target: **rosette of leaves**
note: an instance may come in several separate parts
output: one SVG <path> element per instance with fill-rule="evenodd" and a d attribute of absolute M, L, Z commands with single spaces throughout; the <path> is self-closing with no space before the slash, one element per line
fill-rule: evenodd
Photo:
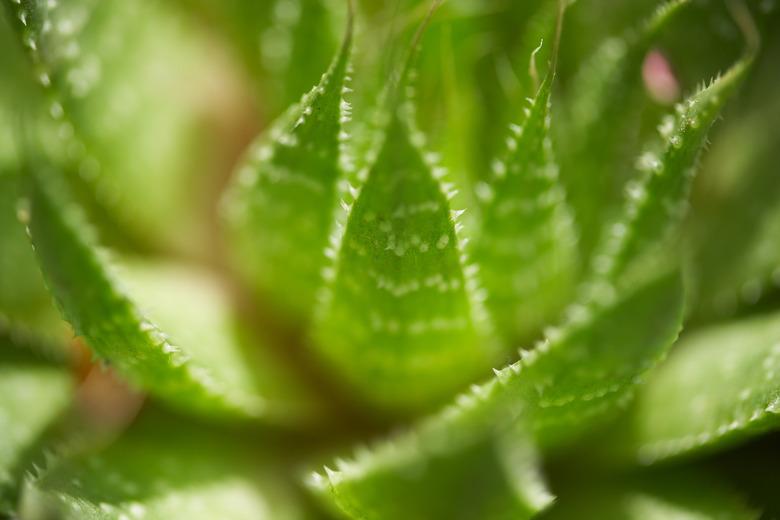
<path fill-rule="evenodd" d="M 775 173 L 778 37 L 769 28 L 779 17 L 769 4 L 753 10 L 733 1 L 726 9 L 676 0 L 657 6 L 642 1 L 604 15 L 597 2 L 534 1 L 520 6 L 464 0 L 423 8 L 411 2 L 356 5 L 320 0 L 137 2 L 74 0 L 0 0 L 4 3 L 0 96 L 0 413 L 0 515 L 24 518 L 156 519 L 235 518 L 755 518 L 778 511 L 771 460 L 780 409 L 779 251 L 774 247 L 779 215 Z M 203 130 L 203 109 L 244 81 L 259 114 L 281 113 L 232 161 L 225 158 L 237 145 Z M 696 50 L 680 45 L 694 15 L 709 21 L 696 29 L 725 60 L 702 59 L 722 71 L 695 87 L 672 70 L 694 62 Z M 651 99 L 654 82 L 664 80 L 687 94 L 668 108 Z M 246 112 L 226 119 L 231 137 L 245 132 Z M 200 96 L 206 77 L 217 74 L 220 95 Z M 339 46 L 330 41 L 334 20 L 346 26 Z M 219 173 L 231 161 L 234 173 L 222 191 Z M 596 15 L 606 17 L 604 28 L 592 27 Z"/>

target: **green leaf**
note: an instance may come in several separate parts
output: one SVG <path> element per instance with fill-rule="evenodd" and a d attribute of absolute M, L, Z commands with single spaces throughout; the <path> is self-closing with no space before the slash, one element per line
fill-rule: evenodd
<path fill-rule="evenodd" d="M 350 117 L 350 106 L 344 99 L 352 34 L 351 21 L 341 50 L 318 84 L 281 118 L 268 133 L 262 136 L 251 146 L 243 165 L 239 167 L 233 188 L 225 202 L 237 264 L 247 280 L 261 293 L 267 293 L 286 308 L 306 317 L 311 313 L 325 260 L 325 249 L 339 190 L 338 183 L 349 167 L 341 124 Z"/>
<path fill-rule="evenodd" d="M 639 394 L 629 427 L 631 451 L 639 461 L 646 463 L 705 450 L 718 449 L 780 425 L 780 315 L 775 314 L 708 328 L 686 337 L 675 350 L 674 355 L 656 371 Z"/>
<path fill-rule="evenodd" d="M 155 301 L 147 302 L 166 324 L 173 326 L 171 339 L 142 312 L 119 285 L 104 255 L 95 250 L 93 235 L 78 207 L 67 201 L 61 181 L 54 169 L 31 173 L 29 229 L 42 272 L 64 316 L 78 335 L 83 336 L 99 359 L 111 364 L 132 383 L 177 407 L 205 414 L 244 417 L 270 416 L 278 420 L 288 415 L 287 406 L 275 403 L 272 396 L 261 395 L 258 381 L 265 380 L 264 371 L 274 372 L 278 367 L 251 365 L 247 357 L 246 346 L 235 335 L 225 294 L 200 275 L 190 278 L 183 268 L 175 277 L 169 272 L 152 280 L 160 286 L 148 288 Z M 159 307 L 163 300 L 169 305 Z M 176 320 L 169 319 L 173 311 Z"/>
<path fill-rule="evenodd" d="M 326 467 L 324 476 L 315 472 L 307 484 L 324 501 L 351 518 L 369 520 L 408 518 L 412 520 L 438 518 L 458 519 L 495 518 L 529 519 L 549 505 L 552 499 L 540 474 L 536 453 L 526 436 L 519 432 L 503 444 L 484 439 L 470 439 L 453 450 L 453 437 L 469 439 L 462 429 L 451 435 L 434 421 L 413 433 L 387 443 L 349 462 L 337 461 L 335 471 Z"/>
<path fill-rule="evenodd" d="M 489 191 L 482 213 L 482 220 L 475 251 L 475 259 L 480 267 L 480 279 L 488 294 L 487 305 L 499 330 L 510 339 L 524 339 L 555 317 L 572 293 L 577 266 L 576 236 L 563 191 L 558 180 L 558 170 L 553 158 L 549 136 L 550 114 L 550 95 L 554 73 L 550 73 L 533 99 L 522 126 L 514 128 L 508 140 L 506 157 L 494 164 L 493 178 L 486 186 Z"/>
<path fill-rule="evenodd" d="M 379 152 L 353 205 L 345 204 L 348 216 L 345 226 L 338 220 L 329 255 L 336 260 L 326 273 L 329 279 L 318 310 L 315 336 L 319 353 L 332 368 L 365 399 L 385 408 L 405 409 L 426 408 L 445 399 L 485 369 L 492 353 L 481 337 L 482 309 L 475 296 L 475 282 L 464 271 L 464 258 L 458 234 L 457 213 L 451 210 L 448 198 L 453 193 L 438 179 L 443 172 L 421 148 L 422 136 L 411 128 L 406 116 L 393 110 Z"/>
<path fill-rule="evenodd" d="M 526 353 L 520 361 L 496 373 L 495 378 L 459 396 L 455 402 L 410 431 L 387 440 L 371 450 L 360 450 L 351 461 L 337 462 L 337 470 L 326 470 L 325 476 L 314 477 L 310 484 L 335 505 L 357 518 L 397 511 L 398 504 L 413 504 L 408 510 L 416 510 L 421 492 L 425 501 L 438 504 L 473 486 L 495 470 L 495 465 L 504 463 L 505 479 L 485 491 L 480 503 L 519 507 L 507 498 L 506 488 L 514 489 L 514 498 L 524 505 L 526 513 L 545 507 L 550 498 L 536 472 L 532 453 L 523 448 L 522 440 L 527 437 L 548 449 L 569 442 L 585 430 L 604 420 L 625 404 L 647 371 L 659 361 L 676 338 L 681 327 L 684 301 L 681 276 L 675 273 L 649 282 L 619 299 L 572 309 L 569 324 L 559 331 L 549 331 L 549 341 Z M 475 455 L 486 466 L 484 471 L 465 471 Z M 498 449 L 497 462 L 484 454 Z M 393 491 L 388 498 L 382 494 L 389 486 Z"/>
<path fill-rule="evenodd" d="M 673 0 L 659 7 L 653 16 L 639 28 L 628 31 L 623 36 L 606 39 L 583 65 L 574 79 L 566 100 L 566 123 L 561 139 L 562 178 L 566 185 L 579 227 L 580 243 L 584 261 L 588 259 L 599 240 L 603 227 L 619 206 L 619 194 L 627 179 L 619 172 L 625 168 L 626 152 L 634 153 L 630 145 L 639 125 L 639 114 L 644 98 L 641 82 L 641 67 L 646 54 L 658 34 L 689 1 Z"/>
<path fill-rule="evenodd" d="M 52 518 L 44 513 L 49 508 L 56 519 L 115 520 L 146 518 L 178 520 L 219 519 L 233 520 L 266 519 L 297 519 L 303 516 L 292 502 L 290 491 L 273 470 L 270 459 L 248 449 L 247 439 L 218 433 L 205 427 L 154 416 L 145 416 L 109 448 L 90 453 L 73 455 L 53 461 L 40 476 L 31 480 L 22 511 L 25 518 Z"/>
<path fill-rule="evenodd" d="M 21 480 L 31 457 L 31 453 L 40 450 L 39 442 L 47 429 L 66 409 L 70 403 L 73 387 L 72 377 L 63 366 L 46 361 L 44 356 L 37 356 L 35 352 L 36 346 L 28 347 L 29 339 L 0 326 L 0 397 L 0 429 L 3 433 L 0 437 L 0 515 L 14 513 L 16 505 L 16 498 Z"/>
<path fill-rule="evenodd" d="M 204 131 L 214 125 L 204 125 L 210 88 L 229 88 L 221 78 L 230 76 L 215 63 L 213 45 L 170 5 L 149 0 L 128 3 L 118 0 L 27 1 L 2 0 L 27 53 L 33 74 L 48 98 L 44 109 L 56 127 L 57 140 L 65 160 L 73 164 L 73 181 L 82 185 L 99 211 L 112 218 L 110 224 L 143 246 L 192 251 L 199 246 L 205 226 L 193 203 L 205 204 L 213 187 L 202 182 L 204 166 L 216 160 L 204 143 L 217 141 L 218 135 Z"/>
<path fill-rule="evenodd" d="M 540 516 L 540 520 L 583 518 L 605 520 L 704 520 L 717 518 L 724 520 L 757 520 L 760 514 L 748 506 L 744 499 L 708 475 L 690 471 L 677 471 L 630 478 L 617 482 L 577 485 L 577 489 L 572 489 L 546 513 Z"/>
<path fill-rule="evenodd" d="M 668 240 L 686 212 L 691 183 L 696 171 L 697 159 L 706 141 L 709 129 L 719 116 L 722 108 L 746 75 L 752 62 L 752 55 L 748 55 L 737 63 L 727 72 L 677 106 L 675 115 L 666 115 L 658 129 L 664 141 L 664 149 L 660 155 L 650 151 L 644 153 L 638 160 L 638 166 L 643 172 L 641 179 L 628 183 L 626 190 L 627 198 L 621 216 L 610 228 L 593 260 L 593 268 L 597 276 L 614 279 L 621 276 L 627 268 L 646 258 L 649 251 L 668 245 Z"/>
<path fill-rule="evenodd" d="M 780 253 L 774 244 L 774 237 L 780 236 L 780 185 L 777 181 L 775 162 L 776 151 L 780 140 L 771 128 L 780 116 L 780 96 L 768 104 L 765 97 L 750 96 L 762 100 L 748 116 L 723 129 L 718 135 L 703 163 L 703 176 L 714 182 L 707 184 L 709 196 L 703 201 L 693 199 L 696 210 L 692 215 L 691 233 L 696 294 L 694 311 L 696 318 L 709 319 L 727 316 L 758 301 L 780 283 Z"/>

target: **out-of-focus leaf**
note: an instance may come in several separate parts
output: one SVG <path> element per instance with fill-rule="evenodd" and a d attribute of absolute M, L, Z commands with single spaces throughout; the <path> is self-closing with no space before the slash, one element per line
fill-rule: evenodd
<path fill-rule="evenodd" d="M 631 145 L 636 143 L 640 109 L 644 103 L 641 69 L 646 54 L 657 35 L 688 1 L 674 0 L 661 6 L 642 27 L 629 31 L 624 36 L 608 38 L 584 64 L 572 82 L 570 96 L 566 96 L 565 117 L 560 143 L 562 174 L 577 221 L 583 260 L 587 261 L 598 242 L 605 224 L 619 206 L 620 194 L 627 178 L 621 173 L 634 150 Z"/>
<path fill-rule="evenodd" d="M 73 385 L 72 377 L 64 366 L 46 360 L 46 356 L 36 355 L 34 346 L 23 345 L 30 340 L 7 329 L 5 324 L 0 324 L 0 432 L 0 516 L 14 513 L 16 506 L 16 497 L 24 472 L 30 468 L 26 466 L 41 437 L 50 424 L 65 411 L 70 402 Z"/>
<path fill-rule="evenodd" d="M 498 460 L 508 464 L 507 482 L 530 511 L 537 510 L 548 503 L 550 498 L 535 473 L 532 455 L 522 451 L 523 431 L 542 446 L 554 447 L 567 442 L 623 406 L 647 371 L 656 364 L 676 338 L 682 323 L 683 295 L 681 277 L 676 273 L 650 282 L 622 299 L 592 304 L 590 308 L 573 309 L 569 324 L 562 331 L 551 332 L 549 341 L 526 354 L 520 361 L 496 373 L 495 378 L 459 396 L 454 403 L 408 432 L 384 442 L 373 449 L 358 451 L 353 460 L 337 463 L 337 468 L 313 479 L 311 484 L 338 507 L 358 518 L 395 511 L 399 503 L 410 504 L 414 511 L 422 489 L 425 500 L 440 503 L 474 484 L 484 474 L 458 470 L 474 449 L 497 438 Z M 505 483 L 489 490 L 480 491 L 483 503 L 506 506 Z M 394 492 L 390 498 L 384 496 L 382 490 L 391 486 Z M 482 455 L 482 464 L 494 464 L 489 457 Z M 438 481 L 447 483 L 442 489 Z"/>
<path fill-rule="evenodd" d="M 739 85 L 752 64 L 752 55 L 748 55 L 737 63 L 727 72 L 677 106 L 675 115 L 666 116 L 658 128 L 664 141 L 664 148 L 660 155 L 648 150 L 638 160 L 638 166 L 643 174 L 641 178 L 628 184 L 626 190 L 627 198 L 621 215 L 616 222 L 609 227 L 593 260 L 593 268 L 597 276 L 603 276 L 608 279 L 617 279 L 630 267 L 647 258 L 647 253 L 669 245 L 668 239 L 677 228 L 688 207 L 688 197 L 692 179 L 696 172 L 696 161 L 706 141 L 709 129 L 718 117 L 723 106 Z"/>
<path fill-rule="evenodd" d="M 344 97 L 352 35 L 351 19 L 343 47 L 317 85 L 283 116 L 279 122 L 250 148 L 243 165 L 239 167 L 232 192 L 226 199 L 225 207 L 233 235 L 238 267 L 258 291 L 267 293 L 283 306 L 305 317 L 311 313 L 317 290 L 322 285 L 321 272 L 326 260 L 325 251 L 338 194 L 338 181 L 344 178 L 349 159 L 344 149 L 342 123 L 349 118 L 350 108 Z"/>
<path fill-rule="evenodd" d="M 49 518 L 46 514 L 47 508 L 57 518 L 87 520 L 153 519 L 190 520 L 219 518 L 227 520 L 302 519 L 302 512 L 294 505 L 290 491 L 272 470 L 269 459 L 249 449 L 246 439 L 220 435 L 205 427 L 152 416 L 143 418 L 111 446 L 98 452 L 68 456 L 52 461 L 41 475 L 31 480 L 24 498 L 22 511 L 26 519 Z"/>
<path fill-rule="evenodd" d="M 500 331 L 510 339 L 524 339 L 553 318 L 573 293 L 574 279 L 578 265 L 576 239 L 571 216 L 558 180 L 558 168 L 554 161 L 549 136 L 552 73 L 547 76 L 531 105 L 522 126 L 514 128 L 507 142 L 508 151 L 505 158 L 495 163 L 492 181 L 485 185 L 490 194 L 482 212 L 481 227 L 477 237 L 475 259 L 480 267 L 480 278 L 487 292 L 487 305 Z"/>
<path fill-rule="evenodd" d="M 226 297 L 208 281 L 190 280 L 182 268 L 181 278 L 169 276 L 154 279 L 164 283 L 170 292 L 156 292 L 160 287 L 147 288 L 158 302 L 147 302 L 166 324 L 174 327 L 172 339 L 142 313 L 118 281 L 110 271 L 107 259 L 95 249 L 92 233 L 78 207 L 67 201 L 57 171 L 44 169 L 30 174 L 30 205 L 29 230 L 44 277 L 64 316 L 78 335 L 83 336 L 98 358 L 115 366 L 120 374 L 139 387 L 178 407 L 208 415 L 225 415 L 241 417 L 270 416 L 280 420 L 289 413 L 287 406 L 274 402 L 275 397 L 260 394 L 265 371 L 274 372 L 278 367 L 251 365 L 245 349 L 233 331 Z M 157 308 L 164 296 L 169 305 Z M 175 313 L 176 321 L 169 318 Z"/>
<path fill-rule="evenodd" d="M 466 270 L 459 235 L 458 212 L 451 212 L 449 198 L 453 192 L 438 179 L 444 173 L 422 149 L 422 136 L 411 127 L 409 102 L 391 110 L 383 143 L 353 205 L 345 204 L 346 224 L 338 220 L 329 255 L 335 260 L 326 273 L 328 280 L 317 314 L 315 335 L 319 352 L 329 365 L 366 400 L 389 409 L 424 409 L 442 401 L 486 368 L 492 353 L 481 332 L 484 322 L 484 311 L 476 297 L 476 283 Z"/>
<path fill-rule="evenodd" d="M 67 159 L 75 165 L 79 182 L 87 186 L 96 205 L 126 233 L 141 245 L 192 250 L 202 246 L 204 226 L 196 210 L 209 202 L 206 190 L 211 188 L 201 175 L 214 158 L 206 153 L 210 148 L 205 146 L 204 101 L 208 95 L 201 86 L 219 84 L 221 74 L 203 65 L 215 63 L 214 54 L 205 37 L 167 4 L 148 0 L 129 2 L 107 0 L 23 1 L 3 0 L 28 55 L 36 78 L 48 95 L 51 103 L 46 109 L 55 123 Z"/>
<path fill-rule="evenodd" d="M 780 187 L 776 166 L 776 152 L 780 140 L 773 130 L 775 123 L 780 117 L 780 97 L 768 104 L 762 95 L 760 107 L 748 116 L 723 129 L 704 160 L 702 169 L 705 175 L 714 177 L 724 185 L 717 193 L 708 192 L 709 197 L 696 207 L 692 215 L 693 258 L 696 293 L 694 299 L 696 305 L 693 310 L 696 317 L 705 319 L 726 316 L 745 306 L 758 302 L 764 294 L 780 284 L 780 254 L 774 239 L 780 235 Z M 775 64 L 766 59 L 768 69 Z"/>
<path fill-rule="evenodd" d="M 546 513 L 540 516 L 540 520 L 566 520 L 574 518 L 587 520 L 707 520 L 715 518 L 725 520 L 757 520 L 760 514 L 748 506 L 745 500 L 728 487 L 702 473 L 681 471 L 673 473 L 650 474 L 642 478 L 630 478 L 623 482 L 579 485 L 566 494 Z"/>
<path fill-rule="evenodd" d="M 638 460 L 645 463 L 705 450 L 720 448 L 780 425 L 780 315 L 772 314 L 725 325 L 714 326 L 691 335 L 681 342 L 674 355 L 655 372 L 638 396 L 635 409 L 630 419 L 629 444 Z"/>

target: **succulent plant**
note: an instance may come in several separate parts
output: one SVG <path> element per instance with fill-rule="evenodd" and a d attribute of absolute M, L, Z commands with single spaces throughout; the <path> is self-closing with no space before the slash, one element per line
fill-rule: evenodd
<path fill-rule="evenodd" d="M 658 6 L 647 0 L 616 5 L 600 0 L 373 2 L 322 0 L 136 0 L 3 0 L 0 30 L 0 252 L 0 514 L 15 518 L 163 519 L 352 518 L 358 519 L 627 518 L 770 518 L 780 513 L 775 489 L 780 403 L 780 249 L 780 189 L 776 169 L 779 43 L 775 2 L 673 0 Z"/>

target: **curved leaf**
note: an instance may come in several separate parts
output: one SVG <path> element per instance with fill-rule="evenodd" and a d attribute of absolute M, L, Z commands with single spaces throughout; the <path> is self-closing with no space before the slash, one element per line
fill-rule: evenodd
<path fill-rule="evenodd" d="M 74 380 L 65 367 L 52 363 L 43 361 L 24 345 L 19 337 L 0 325 L 0 429 L 2 433 L 0 437 L 0 516 L 13 513 L 16 508 L 16 496 L 19 490 L 19 485 L 29 462 L 31 450 L 38 451 L 38 443 L 46 430 L 70 405 Z"/>
<path fill-rule="evenodd" d="M 646 463 L 705 450 L 721 448 L 739 440 L 755 435 L 768 428 L 777 428 L 780 422 L 780 315 L 774 314 L 702 330 L 686 338 L 668 361 L 658 369 L 640 393 L 631 420 L 631 445 L 639 461 Z"/>
<path fill-rule="evenodd" d="M 677 106 L 676 116 L 667 116 L 659 127 L 659 131 L 664 139 L 664 150 L 660 156 L 652 152 L 647 152 L 640 157 L 638 165 L 643 171 L 643 176 L 640 180 L 629 183 L 626 190 L 627 198 L 621 217 L 610 228 L 593 260 L 595 274 L 616 280 L 630 266 L 642 260 L 648 251 L 662 246 L 685 214 L 688 205 L 687 200 L 696 166 L 696 161 L 706 141 L 709 129 L 718 117 L 722 108 L 741 82 L 749 70 L 753 57 L 749 55 L 737 63 L 727 72 Z"/>
<path fill-rule="evenodd" d="M 472 486 L 480 504 L 500 504 L 510 513 L 519 498 L 527 513 L 543 508 L 551 500 L 536 472 L 532 452 L 523 449 L 523 440 L 526 436 L 549 448 L 561 445 L 608 417 L 624 405 L 648 370 L 656 364 L 676 338 L 681 326 L 683 311 L 683 295 L 681 277 L 675 274 L 652 281 L 624 298 L 574 310 L 568 325 L 562 331 L 550 333 L 550 341 L 525 355 L 522 360 L 496 373 L 495 378 L 458 397 L 454 403 L 408 432 L 387 440 L 370 450 L 360 450 L 351 461 L 337 462 L 337 469 L 313 478 L 310 484 L 335 505 L 356 518 L 396 511 L 399 503 L 410 505 L 409 510 L 416 509 L 421 490 L 431 491 L 423 499 L 438 504 Z M 499 450 L 498 461 L 506 462 L 504 478 L 488 489 L 476 486 L 473 472 L 466 471 L 470 457 L 477 452 L 485 471 L 478 478 L 496 471 L 496 462 L 485 454 L 485 444 Z M 378 490 L 392 488 L 392 494 L 387 498 Z M 507 488 L 513 489 L 512 500 L 507 499 Z"/>
<path fill-rule="evenodd" d="M 243 165 L 239 167 L 232 192 L 225 201 L 236 251 L 236 262 L 247 278 L 260 292 L 267 292 L 282 305 L 306 317 L 310 314 L 321 279 L 321 271 L 325 262 L 324 252 L 338 193 L 338 181 L 345 176 L 345 163 L 349 160 L 344 149 L 342 123 L 349 118 L 350 108 L 344 97 L 352 35 L 351 21 L 341 50 L 317 86 L 283 116 L 270 131 L 251 146 Z"/>
<path fill-rule="evenodd" d="M 511 339 L 526 338 L 554 317 L 572 294 L 578 264 L 576 238 L 564 193 L 558 180 L 558 170 L 553 158 L 549 136 L 550 114 L 550 95 L 554 73 L 550 73 L 533 99 L 522 126 L 514 128 L 507 142 L 508 150 L 505 158 L 495 163 L 492 181 L 484 186 L 489 190 L 488 200 L 483 208 L 481 226 L 475 250 L 475 259 L 480 267 L 480 278 L 487 292 L 487 305 L 499 329 Z"/>
<path fill-rule="evenodd" d="M 387 408 L 425 408 L 446 398 L 486 367 L 490 354 L 480 336 L 480 307 L 473 297 L 474 285 L 465 273 L 455 215 L 451 212 L 447 193 L 435 174 L 440 171 L 428 162 L 412 130 L 402 116 L 393 113 L 379 153 L 356 200 L 349 210 L 346 226 L 337 230 L 330 253 L 335 259 L 318 312 L 315 335 L 320 355 L 364 398 Z"/>
<path fill-rule="evenodd" d="M 22 511 L 26 518 L 50 518 L 40 510 L 52 512 L 56 518 L 98 520 L 149 519 L 190 520 L 219 518 L 224 520 L 291 519 L 303 518 L 302 513 L 293 503 L 290 491 L 268 468 L 271 462 L 248 449 L 246 439 L 222 435 L 203 427 L 193 428 L 191 424 L 146 416 L 112 445 L 95 453 L 77 454 L 52 461 L 40 476 L 31 480 Z"/>
<path fill-rule="evenodd" d="M 280 407 L 258 392 L 257 381 L 265 370 L 274 371 L 271 367 L 249 365 L 243 352 L 244 346 L 231 333 L 225 297 L 202 283 L 198 285 L 188 281 L 175 285 L 176 279 L 170 278 L 165 282 L 175 284 L 167 298 L 181 298 L 165 310 L 179 312 L 187 325 L 176 329 L 191 345 L 177 345 L 139 310 L 111 273 L 106 259 L 96 251 L 91 232 L 77 206 L 68 203 L 56 172 L 46 170 L 30 174 L 31 188 L 29 230 L 44 277 L 64 316 L 78 335 L 83 336 L 100 359 L 113 365 L 117 371 L 136 385 L 177 407 L 209 415 L 252 417 L 286 415 L 285 405 Z M 197 345 L 206 338 L 219 343 L 219 349 L 214 345 Z"/>
<path fill-rule="evenodd" d="M 562 175 L 577 221 L 583 260 L 587 260 L 598 242 L 604 226 L 610 216 L 618 208 L 620 191 L 627 178 L 617 174 L 624 166 L 627 146 L 639 123 L 638 113 L 641 106 L 641 67 L 646 54 L 658 34 L 688 2 L 688 0 L 671 0 L 658 8 L 653 16 L 639 28 L 628 31 L 622 36 L 607 39 L 581 67 L 573 82 L 570 95 L 565 98 L 567 122 L 561 140 Z"/>

